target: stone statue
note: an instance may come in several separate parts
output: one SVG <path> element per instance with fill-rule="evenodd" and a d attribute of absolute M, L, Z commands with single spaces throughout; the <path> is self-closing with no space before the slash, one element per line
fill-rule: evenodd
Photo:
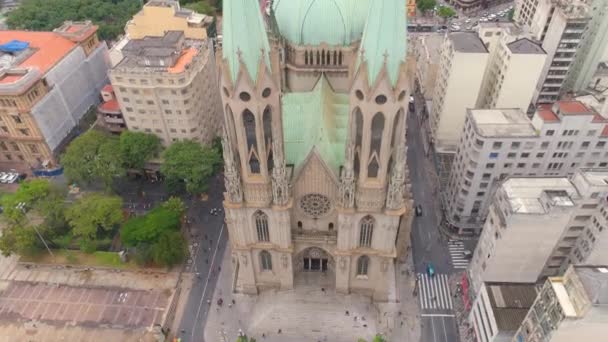
<path fill-rule="evenodd" d="M 226 130 L 224 128 L 222 136 L 222 142 L 224 165 L 224 177 L 225 187 L 228 194 L 228 199 L 233 203 L 241 203 L 243 199 L 243 195 L 239 172 L 235 162 L 232 146 L 227 136 Z"/>
<path fill-rule="evenodd" d="M 277 205 L 283 206 L 287 204 L 289 197 L 289 184 L 287 178 L 287 174 L 283 152 L 282 148 L 279 143 L 278 139 L 275 139 L 272 144 L 272 147 L 274 155 L 274 159 L 275 163 L 272 172 L 272 180 L 273 202 Z"/>
<path fill-rule="evenodd" d="M 347 147 L 346 153 L 345 164 L 342 170 L 340 186 L 339 188 L 340 196 L 339 198 L 340 204 L 343 208 L 353 208 L 355 199 L 355 180 L 353 164 L 354 156 L 354 148 L 351 142 Z"/>

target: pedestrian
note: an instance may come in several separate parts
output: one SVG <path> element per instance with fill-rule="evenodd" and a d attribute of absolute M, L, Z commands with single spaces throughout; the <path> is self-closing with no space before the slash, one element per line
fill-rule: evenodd
<path fill-rule="evenodd" d="M 401 326 L 403 326 L 404 322 L 402 320 L 401 322 Z"/>
<path fill-rule="evenodd" d="M 218 266 L 218 273 L 221 272 L 221 266 Z"/>
<path fill-rule="evenodd" d="M 206 264 L 210 263 L 209 262 L 208 259 L 205 260 Z"/>
<path fill-rule="evenodd" d="M 262 336 L 262 338 L 265 338 L 265 333 L 263 333 Z"/>
<path fill-rule="evenodd" d="M 232 300 L 232 304 L 235 305 L 236 303 L 236 302 L 233 298 Z"/>
<path fill-rule="evenodd" d="M 321 290 L 324 294 L 325 292 L 325 290 L 322 286 Z"/>
<path fill-rule="evenodd" d="M 349 316 L 349 311 L 347 311 L 349 310 L 345 311 L 345 315 L 348 316 Z"/>
<path fill-rule="evenodd" d="M 282 329 L 279 328 L 278 330 L 278 334 L 281 334 L 282 333 Z"/>

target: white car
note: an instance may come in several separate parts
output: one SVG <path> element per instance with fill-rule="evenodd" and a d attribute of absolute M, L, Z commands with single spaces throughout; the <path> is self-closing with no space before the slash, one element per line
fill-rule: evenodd
<path fill-rule="evenodd" d="M 471 22 L 471 19 L 467 19 L 466 18 L 465 23 L 467 23 L 467 24 Z"/>
<path fill-rule="evenodd" d="M 0 175 L 0 183 L 6 183 L 8 178 L 10 177 L 10 173 L 1 172 Z"/>
<path fill-rule="evenodd" d="M 6 179 L 6 183 L 10 183 L 9 184 L 13 183 L 18 179 L 19 175 L 20 174 L 14 173 L 10 173 L 8 178 Z"/>

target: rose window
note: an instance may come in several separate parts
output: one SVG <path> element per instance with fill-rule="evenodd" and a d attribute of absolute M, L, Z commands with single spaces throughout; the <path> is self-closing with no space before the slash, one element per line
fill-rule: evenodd
<path fill-rule="evenodd" d="M 327 214 L 331 208 L 331 203 L 328 197 L 320 194 L 308 194 L 301 197 L 299 205 L 303 212 L 312 217 L 317 218 Z"/>

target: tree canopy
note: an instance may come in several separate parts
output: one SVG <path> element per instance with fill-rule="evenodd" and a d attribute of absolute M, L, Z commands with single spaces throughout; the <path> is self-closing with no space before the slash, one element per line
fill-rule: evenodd
<path fill-rule="evenodd" d="M 148 134 L 141 132 L 125 131 L 121 133 L 119 142 L 120 144 L 120 152 L 123 163 L 126 168 L 135 169 L 142 169 L 147 161 L 154 157 L 159 153 L 161 146 L 159 138 L 156 135 Z"/>
<path fill-rule="evenodd" d="M 69 145 L 66 151 L 61 157 L 61 162 L 64 168 L 65 174 L 70 181 L 87 183 L 91 183 L 96 180 L 102 180 L 107 189 L 109 189 L 114 178 L 124 174 L 124 169 L 122 163 L 122 159 L 116 157 L 120 149 L 120 145 L 118 139 L 94 130 L 89 130 L 72 141 Z"/>
<path fill-rule="evenodd" d="M 213 15 L 216 13 L 216 9 L 211 3 L 211 1 L 207 0 L 183 0 L 181 1 L 182 7 L 190 9 L 196 12 L 208 15 Z"/>
<path fill-rule="evenodd" d="M 67 209 L 66 216 L 69 223 L 73 229 L 72 233 L 74 237 L 80 238 L 81 242 L 85 244 L 95 239 L 99 233 L 110 231 L 123 222 L 123 216 L 122 207 L 123 203 L 121 198 L 117 196 L 110 196 L 97 193 L 89 193 L 84 196 Z"/>
<path fill-rule="evenodd" d="M 41 31 L 50 31 L 58 27 L 66 20 L 80 21 L 85 20 L 90 20 L 99 27 L 98 34 L 101 39 L 113 39 L 122 34 L 126 23 L 141 7 L 143 1 L 133 0 L 23 0 L 19 7 L 7 14 L 7 24 L 12 29 L 21 29 Z"/>
<path fill-rule="evenodd" d="M 161 172 L 165 177 L 168 187 L 173 191 L 178 191 L 183 189 L 192 194 L 197 194 L 206 191 L 208 179 L 212 176 L 217 165 L 221 164 L 221 158 L 217 151 L 207 146 L 203 146 L 197 142 L 191 141 L 180 141 L 172 144 L 163 154 L 164 162 L 161 166 Z"/>
<path fill-rule="evenodd" d="M 428 11 L 432 9 L 437 5 L 436 0 L 417 0 L 416 2 L 417 6 L 420 11 L 424 12 Z"/>
<path fill-rule="evenodd" d="M 440 6 L 438 9 L 437 15 L 443 18 L 450 18 L 456 16 L 456 11 L 450 7 L 446 6 Z"/>

